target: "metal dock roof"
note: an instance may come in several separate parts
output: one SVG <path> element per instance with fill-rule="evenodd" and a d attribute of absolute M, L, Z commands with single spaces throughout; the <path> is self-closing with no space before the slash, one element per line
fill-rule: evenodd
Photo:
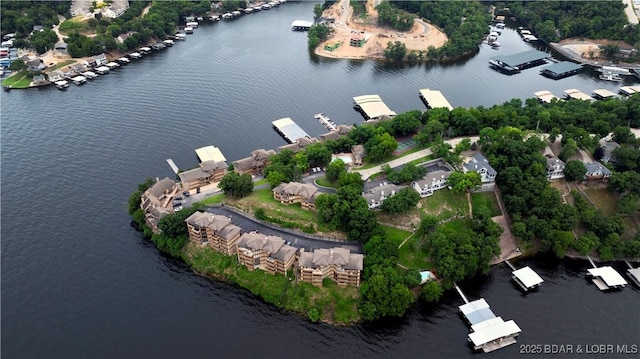
<path fill-rule="evenodd" d="M 429 108 L 446 108 L 453 111 L 453 108 L 440 91 L 427 89 L 420 89 L 420 95 L 423 100 Z"/>
<path fill-rule="evenodd" d="M 272 124 L 276 129 L 288 142 L 292 143 L 296 142 L 297 139 L 305 137 L 310 137 L 306 132 L 295 123 L 292 119 L 287 117 L 272 122 Z"/>
<path fill-rule="evenodd" d="M 593 92 L 594 96 L 599 98 L 604 99 L 617 96 L 616 95 L 616 94 L 606 89 L 594 89 Z"/>
<path fill-rule="evenodd" d="M 536 286 L 542 283 L 543 279 L 534 271 L 528 266 L 514 271 L 511 273 L 519 280 L 520 280 L 523 285 L 529 288 Z"/>
<path fill-rule="evenodd" d="M 355 104 L 365 115 L 369 119 L 377 119 L 383 116 L 394 116 L 397 114 L 390 109 L 382 100 L 379 95 L 363 95 L 361 96 L 357 96 L 353 98 Z"/>
<path fill-rule="evenodd" d="M 640 86 L 622 86 L 624 87 L 620 87 L 620 92 L 626 95 L 630 95 L 635 93 L 640 92 Z"/>
<path fill-rule="evenodd" d="M 607 287 L 625 286 L 628 283 L 624 279 L 616 270 L 609 266 L 605 266 L 597 268 L 591 268 L 587 271 L 593 276 L 602 280 Z"/>
<path fill-rule="evenodd" d="M 493 324 L 472 333 L 468 335 L 469 339 L 471 340 L 475 347 L 480 347 L 486 344 L 504 337 L 511 337 L 518 334 L 522 331 L 517 324 L 512 320 L 505 322 L 496 320 Z"/>
<path fill-rule="evenodd" d="M 195 150 L 196 154 L 201 162 L 209 161 L 220 162 L 227 162 L 225 157 L 220 150 L 220 149 L 214 146 L 205 146 Z"/>
<path fill-rule="evenodd" d="M 568 61 L 562 61 L 545 67 L 542 71 L 547 71 L 557 76 L 561 75 L 561 74 L 570 72 L 582 69 L 582 65 L 578 64 Z"/>
<path fill-rule="evenodd" d="M 568 89 L 564 91 L 566 97 L 570 99 L 577 99 L 587 101 L 592 101 L 593 99 L 588 95 L 576 89 Z"/>
<path fill-rule="evenodd" d="M 538 61 L 550 57 L 551 55 L 545 52 L 537 50 L 531 50 L 523 52 L 504 56 L 499 56 L 493 57 L 490 59 L 499 61 L 509 66 L 513 67 L 534 61 Z"/>
<path fill-rule="evenodd" d="M 547 90 L 543 90 L 534 93 L 534 96 L 539 100 L 546 103 L 551 103 L 552 100 L 557 98 L 554 94 Z"/>

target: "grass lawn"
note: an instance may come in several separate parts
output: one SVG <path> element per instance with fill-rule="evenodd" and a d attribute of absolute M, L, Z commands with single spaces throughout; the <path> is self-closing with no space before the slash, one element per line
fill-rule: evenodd
<path fill-rule="evenodd" d="M 67 35 L 75 31 L 79 33 L 85 33 L 89 31 L 88 22 L 83 20 L 83 17 L 77 17 L 66 20 L 60 24 L 59 29 L 60 33 Z"/>
<path fill-rule="evenodd" d="M 66 60 L 62 62 L 48 68 L 47 71 L 53 71 L 59 69 L 68 65 L 76 63 L 76 61 L 74 60 Z"/>
<path fill-rule="evenodd" d="M 385 237 L 386 239 L 391 241 L 397 246 L 399 246 L 411 233 L 410 231 L 382 225 L 383 228 L 385 232 Z"/>
<path fill-rule="evenodd" d="M 459 215 L 468 215 L 468 206 L 465 194 L 455 194 L 451 191 L 447 189 L 440 189 L 442 190 L 435 191 L 433 195 L 422 199 L 421 200 L 422 209 L 426 214 L 436 216 L 440 220 L 444 220 Z"/>
<path fill-rule="evenodd" d="M 429 262 L 430 254 L 425 245 L 424 249 L 420 244 L 420 240 L 416 236 L 412 236 L 399 250 L 399 257 L 398 262 L 405 267 L 418 270 L 425 269 L 430 269 L 434 267 L 433 263 Z"/>
<path fill-rule="evenodd" d="M 336 188 L 338 187 L 336 183 L 331 182 L 327 180 L 326 176 L 321 177 L 317 178 L 315 182 L 320 186 L 334 188 L 338 189 Z"/>
<path fill-rule="evenodd" d="M 282 219 L 288 221 L 294 222 L 301 225 L 301 228 L 317 221 L 317 215 L 313 212 L 302 209 L 300 204 L 285 205 L 274 199 L 273 194 L 270 188 L 266 188 L 262 189 L 254 190 L 251 195 L 238 200 L 230 199 L 229 202 L 242 208 L 246 208 L 254 210 L 257 208 L 264 208 L 266 216 Z"/>
<path fill-rule="evenodd" d="M 207 204 L 214 204 L 223 203 L 225 200 L 225 195 L 224 193 L 220 193 L 206 198 L 201 201 L 202 203 Z"/>
<path fill-rule="evenodd" d="M 597 208 L 601 209 L 605 215 L 610 216 L 616 213 L 618 199 L 616 195 L 605 188 L 588 188 L 584 190 L 584 191 L 592 201 L 596 204 Z"/>
<path fill-rule="evenodd" d="M 471 219 L 469 218 L 466 218 L 462 219 L 456 219 L 440 225 L 444 230 L 459 231 L 460 229 L 464 229 L 471 230 L 473 227 L 473 223 Z"/>
<path fill-rule="evenodd" d="M 254 182 L 254 187 L 269 183 L 267 179 L 261 179 L 261 180 Z"/>
<path fill-rule="evenodd" d="M 18 89 L 23 88 L 28 88 L 32 80 L 32 77 L 27 70 L 21 70 L 14 74 L 8 78 L 2 81 L 2 86 L 7 86 Z"/>
<path fill-rule="evenodd" d="M 492 217 L 501 215 L 502 214 L 498 205 L 496 197 L 494 192 L 483 192 L 479 193 L 471 193 L 472 204 L 474 207 L 483 205 L 488 208 Z"/>
<path fill-rule="evenodd" d="M 408 164 L 418 165 L 418 164 L 429 161 L 434 159 L 434 156 L 432 155 L 427 155 L 429 156 L 422 157 L 412 161 L 408 162 Z"/>
<path fill-rule="evenodd" d="M 417 152 L 424 149 L 424 148 L 419 147 L 415 147 L 411 149 L 406 151 L 399 155 L 395 156 L 390 156 L 386 158 L 381 161 L 373 163 L 368 163 L 362 166 L 357 168 L 358 169 L 366 169 L 373 168 L 377 166 L 380 166 L 385 163 L 395 159 L 403 157 L 412 153 Z M 425 160 L 419 159 L 423 162 Z"/>

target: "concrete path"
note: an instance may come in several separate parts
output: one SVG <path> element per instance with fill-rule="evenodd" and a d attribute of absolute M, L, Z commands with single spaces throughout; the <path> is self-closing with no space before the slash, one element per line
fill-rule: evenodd
<path fill-rule="evenodd" d="M 627 17 L 630 24 L 637 24 L 639 23 L 638 18 L 638 16 L 635 10 L 634 11 L 632 0 L 623 0 L 623 2 L 626 6 L 625 10 L 625 14 Z"/>
<path fill-rule="evenodd" d="M 394 168 L 412 161 L 417 159 L 431 155 L 432 151 L 429 149 L 424 149 L 419 151 L 411 153 L 405 156 L 383 163 L 378 166 L 366 169 L 352 169 L 351 172 L 356 172 L 361 174 L 363 180 L 367 180 L 371 175 L 382 172 L 382 166 L 388 165 L 392 168 Z M 470 139 L 472 143 L 477 141 L 479 138 L 479 136 L 471 136 L 469 137 L 460 137 L 444 141 L 454 147 L 459 143 L 466 138 Z"/>

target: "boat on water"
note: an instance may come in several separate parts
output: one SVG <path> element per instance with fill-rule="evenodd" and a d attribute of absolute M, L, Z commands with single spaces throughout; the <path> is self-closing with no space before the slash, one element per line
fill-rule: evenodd
<path fill-rule="evenodd" d="M 61 90 L 66 90 L 69 86 L 69 85 L 68 81 L 64 80 L 60 80 L 55 82 L 56 87 Z"/>
<path fill-rule="evenodd" d="M 611 73 L 604 74 L 606 73 L 604 73 L 599 75 L 599 78 L 602 80 L 608 81 L 619 82 L 623 81 L 623 79 L 619 74 Z"/>
<path fill-rule="evenodd" d="M 175 42 L 174 41 L 170 39 L 167 39 L 162 42 L 167 46 L 173 46 Z"/>
<path fill-rule="evenodd" d="M 85 71 L 87 72 L 83 72 L 81 75 L 90 80 L 95 78 L 99 76 L 95 73 L 91 71 Z"/>
<path fill-rule="evenodd" d="M 193 34 L 194 30 L 193 27 L 188 26 L 184 28 L 185 33 L 188 34 Z"/>
<path fill-rule="evenodd" d="M 502 45 L 497 41 L 493 41 L 488 44 L 490 44 L 492 48 L 496 49 L 500 47 Z"/>

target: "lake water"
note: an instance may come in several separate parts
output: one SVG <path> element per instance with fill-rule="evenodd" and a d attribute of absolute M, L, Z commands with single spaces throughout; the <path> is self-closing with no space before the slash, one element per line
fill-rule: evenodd
<path fill-rule="evenodd" d="M 352 109 L 352 96 L 378 93 L 392 110 L 399 112 L 425 108 L 417 96 L 420 88 L 440 89 L 454 106 L 489 106 L 546 89 L 560 96 L 565 89 L 576 88 L 588 93 L 599 87 L 617 92 L 618 84 L 599 81 L 590 71 L 557 82 L 540 76 L 536 67 L 510 77 L 488 69 L 488 58 L 497 54 L 510 54 L 528 49 L 513 30 L 504 30 L 497 52 L 483 44 L 479 53 L 467 60 L 449 64 L 392 66 L 376 61 L 331 60 L 310 56 L 306 49 L 306 34 L 289 31 L 292 20 L 311 18 L 313 3 L 288 3 L 278 8 L 226 22 L 201 26 L 186 41 L 81 86 L 72 85 L 66 92 L 51 88 L 0 93 L 1 119 L 2 357 L 120 358 L 125 357 L 344 357 L 455 358 L 475 356 L 466 341 L 469 330 L 456 312 L 462 300 L 452 291 L 436 306 L 418 305 L 397 321 L 343 328 L 315 324 L 262 302 L 246 291 L 193 274 L 180 262 L 163 256 L 131 226 L 126 210 L 127 196 L 148 176 L 173 176 L 164 159 L 171 158 L 183 169 L 197 165 L 194 148 L 212 144 L 220 147 L 230 163 L 257 148 L 273 148 L 285 143 L 271 127 L 271 120 L 289 116 L 312 136 L 327 132 L 312 116 L 323 111 L 337 123 L 357 123 L 363 119 Z M 515 320 L 522 329 L 518 344 L 491 354 L 495 358 L 514 358 L 523 344 L 557 345 L 640 344 L 639 291 L 631 286 L 617 293 L 601 293 L 582 275 L 589 264 L 583 261 L 551 261 L 542 257 L 517 263 L 531 266 L 546 280 L 539 292 L 524 296 L 513 286 L 507 266 L 494 267 L 490 275 L 460 284 L 469 298 L 485 297 L 497 315 Z"/>

